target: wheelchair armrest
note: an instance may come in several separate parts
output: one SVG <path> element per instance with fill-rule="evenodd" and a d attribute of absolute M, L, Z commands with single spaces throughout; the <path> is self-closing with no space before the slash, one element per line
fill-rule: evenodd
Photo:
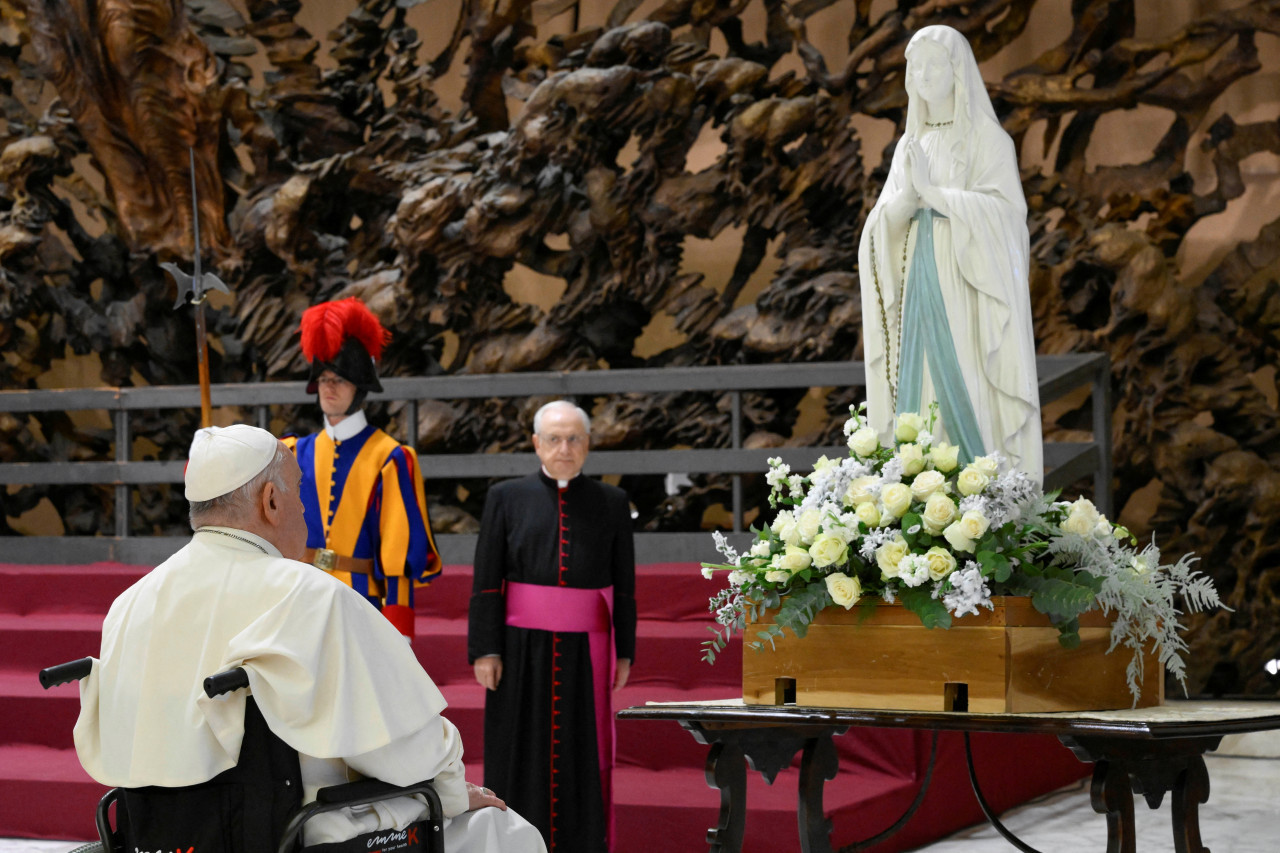
<path fill-rule="evenodd" d="M 85 678 L 91 673 L 93 660 L 90 656 L 81 659 L 45 668 L 39 672 L 39 678 L 42 688 L 47 689 L 54 686 Z"/>
<path fill-rule="evenodd" d="M 215 674 L 206 678 L 203 683 L 204 690 L 207 696 L 211 698 L 242 688 L 249 688 L 249 680 L 246 672 L 243 667 L 234 667 L 234 668 Z"/>

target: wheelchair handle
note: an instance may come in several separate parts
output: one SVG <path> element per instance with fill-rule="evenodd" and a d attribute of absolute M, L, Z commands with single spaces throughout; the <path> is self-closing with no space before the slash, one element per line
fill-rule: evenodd
<path fill-rule="evenodd" d="M 203 682 L 204 690 L 207 696 L 211 698 L 242 688 L 250 687 L 247 673 L 243 667 L 236 667 L 207 677 Z"/>
<path fill-rule="evenodd" d="M 39 673 L 39 679 L 41 686 L 45 689 L 85 678 L 91 673 L 93 660 L 90 656 L 81 659 L 53 666 L 43 669 Z"/>

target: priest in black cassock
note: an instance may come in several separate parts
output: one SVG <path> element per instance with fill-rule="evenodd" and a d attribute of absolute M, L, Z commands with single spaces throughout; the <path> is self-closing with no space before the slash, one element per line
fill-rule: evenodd
<path fill-rule="evenodd" d="M 594 852 L 611 850 L 613 833 L 611 780 L 615 749 L 612 692 L 625 685 L 634 656 L 636 628 L 634 552 L 629 502 L 623 490 L 580 475 L 589 446 L 590 426 L 588 414 L 568 401 L 557 401 L 542 407 L 535 415 L 533 445 L 542 464 L 540 473 L 496 485 L 487 496 L 476 553 L 469 625 L 469 657 L 486 692 L 484 766 L 485 784 L 542 831 L 550 851 Z"/>

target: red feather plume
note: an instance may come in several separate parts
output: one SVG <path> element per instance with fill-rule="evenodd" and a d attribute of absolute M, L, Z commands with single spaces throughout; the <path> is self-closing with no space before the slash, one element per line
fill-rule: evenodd
<path fill-rule="evenodd" d="M 318 359 L 322 362 L 332 361 L 347 338 L 354 337 L 361 343 L 375 361 L 379 360 L 384 346 L 392 336 L 358 297 L 350 297 L 345 299 L 322 303 L 305 310 L 301 319 L 301 346 L 304 355 L 309 362 Z"/>

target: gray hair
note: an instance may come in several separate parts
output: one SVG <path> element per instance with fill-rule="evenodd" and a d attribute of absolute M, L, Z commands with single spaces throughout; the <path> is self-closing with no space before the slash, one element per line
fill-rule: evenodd
<path fill-rule="evenodd" d="M 281 471 L 290 454 L 283 447 L 277 447 L 275 455 L 265 468 L 245 484 L 223 495 L 204 501 L 190 501 L 189 518 L 193 530 L 203 524 L 244 520 L 258 498 L 267 482 L 273 482 L 278 489 L 287 494 L 289 490 Z"/>
<path fill-rule="evenodd" d="M 566 407 L 572 409 L 581 419 L 585 431 L 588 437 L 591 433 L 590 418 L 586 411 L 569 400 L 557 400 L 548 403 L 539 408 L 533 418 L 533 430 L 535 434 L 541 434 L 541 429 L 544 413 L 554 407 Z"/>

